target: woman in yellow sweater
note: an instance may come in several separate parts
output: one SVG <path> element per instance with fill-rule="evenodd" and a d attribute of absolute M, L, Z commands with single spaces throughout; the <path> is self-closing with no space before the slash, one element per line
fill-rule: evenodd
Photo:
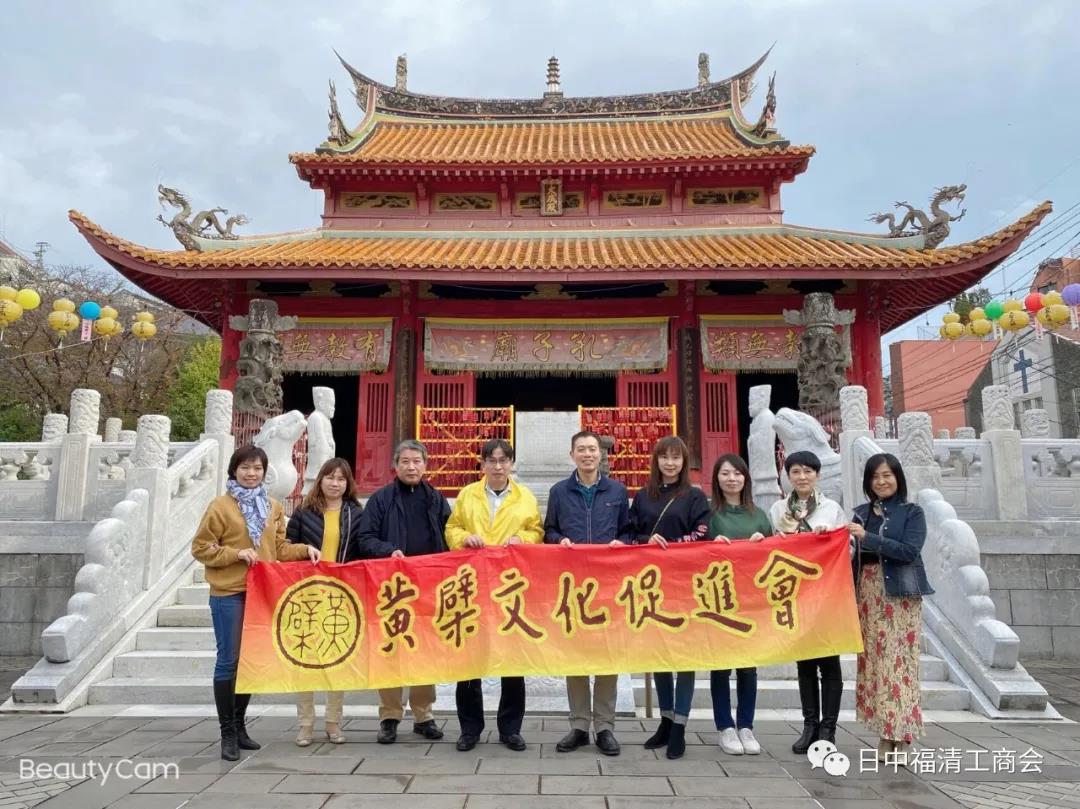
<path fill-rule="evenodd" d="M 248 567 L 258 562 L 309 560 L 316 564 L 322 556 L 318 549 L 307 545 L 292 545 L 286 541 L 284 511 L 280 503 L 270 498 L 263 483 L 268 465 L 267 456 L 262 449 L 248 445 L 234 451 L 228 466 L 227 494 L 217 497 L 210 503 L 192 540 L 192 555 L 206 566 L 206 579 L 210 586 L 210 606 L 216 641 L 217 653 L 213 682 L 215 700 L 221 732 L 221 756 L 231 762 L 239 759 L 239 749 L 257 749 L 261 746 L 248 736 L 245 726 L 245 714 L 251 694 L 235 694 L 235 686 L 242 631 Z"/>
<path fill-rule="evenodd" d="M 285 536 L 291 543 L 302 543 L 319 549 L 325 562 L 346 563 L 364 558 L 360 541 L 362 508 L 357 499 L 356 485 L 349 462 L 337 457 L 327 460 L 321 467 L 310 491 L 289 519 Z M 328 691 L 324 720 L 327 740 L 334 744 L 342 744 L 347 740 L 340 729 L 344 697 L 344 691 Z M 314 692 L 299 692 L 297 696 L 299 728 L 296 744 L 302 748 L 312 744 L 315 716 Z M 399 551 L 395 551 L 396 556 L 404 556 Z"/>

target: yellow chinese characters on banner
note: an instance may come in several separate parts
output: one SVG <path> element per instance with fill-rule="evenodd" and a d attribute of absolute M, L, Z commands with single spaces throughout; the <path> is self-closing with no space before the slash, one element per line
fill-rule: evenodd
<path fill-rule="evenodd" d="M 827 534 L 771 538 L 759 543 L 685 543 L 664 550 L 651 546 L 511 546 L 402 559 L 312 566 L 308 563 L 256 564 L 249 572 L 238 690 L 258 692 L 367 689 L 421 682 L 449 682 L 482 676 L 599 674 L 656 670 L 698 670 L 757 666 L 862 650 L 845 529 Z"/>

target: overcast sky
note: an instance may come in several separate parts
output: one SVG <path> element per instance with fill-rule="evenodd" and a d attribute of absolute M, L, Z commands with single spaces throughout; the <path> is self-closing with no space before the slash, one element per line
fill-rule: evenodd
<path fill-rule="evenodd" d="M 279 2 L 96 0 L 89 2 L 5 2 L 0 129 L 0 236 L 28 254 L 38 240 L 50 242 L 49 261 L 102 265 L 66 218 L 68 208 L 77 208 L 113 232 L 143 244 L 176 249 L 172 234 L 155 221 L 157 183 L 179 187 L 201 208 L 218 205 L 250 215 L 249 233 L 317 226 L 322 196 L 298 180 L 286 154 L 314 148 L 326 135 L 326 81 L 335 78 L 345 122 L 353 126 L 361 117 L 333 48 L 363 72 L 392 84 L 395 56 L 408 53 L 410 89 L 425 93 L 496 97 L 536 97 L 543 93 L 547 57 L 558 55 L 566 95 L 618 94 L 695 85 L 698 52 L 710 53 L 713 79 L 744 69 L 775 42 L 749 110 L 760 110 L 766 74 L 777 71 L 778 127 L 793 143 L 817 146 L 808 171 L 784 188 L 785 222 L 853 230 L 878 230 L 865 217 L 901 198 L 923 204 L 938 184 L 968 183 L 967 213 L 946 244 L 984 236 L 1049 198 L 1059 213 L 1080 201 L 1080 3 L 1072 0 L 891 2 L 802 0 L 607 2 L 525 0 L 394 0 L 323 5 Z M 994 292 L 1021 285 L 1039 259 L 1080 245 L 1079 226 L 1069 228 L 988 281 Z M 916 335 L 908 326 L 889 339 Z"/>

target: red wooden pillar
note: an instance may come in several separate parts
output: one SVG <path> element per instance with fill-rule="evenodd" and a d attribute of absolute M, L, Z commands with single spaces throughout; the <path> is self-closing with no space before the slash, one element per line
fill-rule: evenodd
<path fill-rule="evenodd" d="M 856 366 L 859 372 L 858 384 L 864 385 L 868 392 L 869 417 L 885 416 L 884 395 L 884 385 L 882 365 L 880 320 L 876 314 L 870 314 L 866 308 L 858 313 L 852 329 L 853 352 L 858 353 Z"/>

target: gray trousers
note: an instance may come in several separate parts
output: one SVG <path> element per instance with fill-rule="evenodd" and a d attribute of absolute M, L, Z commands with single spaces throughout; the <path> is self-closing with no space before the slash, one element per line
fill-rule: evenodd
<path fill-rule="evenodd" d="M 596 675 L 590 687 L 590 676 L 567 676 L 566 681 L 570 712 L 569 717 L 571 728 L 588 732 L 591 724 L 596 733 L 605 730 L 614 731 L 618 675 Z"/>

